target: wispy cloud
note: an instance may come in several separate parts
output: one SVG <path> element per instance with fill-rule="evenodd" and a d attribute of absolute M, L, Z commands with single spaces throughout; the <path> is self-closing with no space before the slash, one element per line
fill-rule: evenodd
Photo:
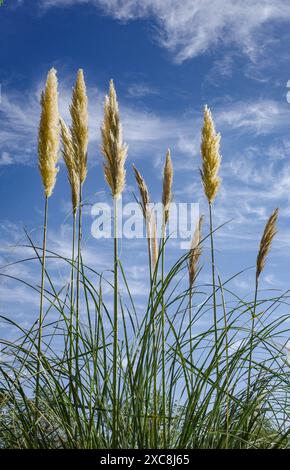
<path fill-rule="evenodd" d="M 165 153 L 167 147 L 174 147 L 184 154 L 188 152 L 190 139 L 193 139 L 192 123 L 185 116 L 178 119 L 174 116 L 162 115 L 155 112 L 146 110 L 141 107 L 132 106 L 120 97 L 120 107 L 125 139 L 129 145 L 131 154 L 138 158 L 139 155 L 149 152 L 152 158 Z M 29 164 L 35 162 L 37 151 L 37 137 L 40 109 L 39 102 L 41 90 L 45 83 L 41 82 L 36 84 L 34 88 L 23 93 L 3 93 L 2 102 L 0 106 L 0 116 L 1 120 L 0 141 L 3 153 L 0 159 L 0 165 L 6 165 L 14 163 Z M 92 87 L 88 87 L 89 104 L 90 142 L 89 155 L 95 155 L 100 141 L 100 129 L 103 116 L 103 104 L 105 92 Z M 70 119 L 69 112 L 69 106 L 71 98 L 71 85 L 68 78 L 60 79 L 60 91 L 59 96 L 60 112 L 63 118 L 69 123 Z M 137 86 L 132 91 L 141 95 L 141 91 Z"/>
<path fill-rule="evenodd" d="M 152 95 L 158 95 L 159 93 L 157 89 L 145 83 L 135 83 L 131 85 L 130 85 L 128 89 L 128 96 L 134 98 L 139 98 Z"/>
<path fill-rule="evenodd" d="M 274 131 L 286 129 L 290 118 L 290 109 L 285 100 L 285 104 L 267 99 L 261 99 L 261 100 L 242 102 L 231 102 L 219 109 L 217 109 L 216 117 L 220 126 L 226 127 L 229 129 L 236 129 L 244 131 L 250 131 L 257 134 L 267 134 Z"/>
<path fill-rule="evenodd" d="M 237 47 L 255 61 L 261 52 L 266 52 L 267 47 L 273 42 L 268 27 L 270 23 L 275 24 L 290 22 L 290 6 L 288 0 L 231 0 L 184 0 L 180 2 L 173 0 L 41 0 L 42 7 L 70 6 L 77 4 L 90 4 L 103 9 L 104 12 L 113 17 L 123 21 L 133 20 L 139 18 L 154 18 L 159 27 L 157 37 L 159 44 L 170 51 L 178 63 L 204 53 L 214 47 L 231 44 Z"/>

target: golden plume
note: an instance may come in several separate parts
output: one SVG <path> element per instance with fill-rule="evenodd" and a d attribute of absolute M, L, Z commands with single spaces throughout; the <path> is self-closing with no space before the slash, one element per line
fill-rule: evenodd
<path fill-rule="evenodd" d="M 71 188 L 72 201 L 73 213 L 75 214 L 77 209 L 79 198 L 79 183 L 78 170 L 75 157 L 74 147 L 72 141 L 72 137 L 69 129 L 66 124 L 62 118 L 60 118 L 61 129 L 62 143 L 62 152 L 63 156 L 66 166 L 69 180 Z"/>
<path fill-rule="evenodd" d="M 203 166 L 201 172 L 201 176 L 205 193 L 209 203 L 212 204 L 218 191 L 221 181 L 220 177 L 218 175 L 221 161 L 221 157 L 219 152 L 220 148 L 220 141 L 221 137 L 219 133 L 217 134 L 215 130 L 215 126 L 213 120 L 210 109 L 205 105 L 204 114 L 204 123 L 202 131 L 201 153 L 203 162 Z"/>
<path fill-rule="evenodd" d="M 126 177 L 125 164 L 128 148 L 123 142 L 122 129 L 120 121 L 119 110 L 116 93 L 114 86 L 113 80 L 110 81 L 109 96 L 105 96 L 104 113 L 104 118 L 101 130 L 102 136 L 102 141 L 101 150 L 104 156 L 105 161 L 104 166 L 104 171 L 106 180 L 111 190 L 112 195 L 114 199 L 118 199 L 120 196 L 125 186 L 125 175 Z"/>
<path fill-rule="evenodd" d="M 72 121 L 71 132 L 75 155 L 78 175 L 81 184 L 85 181 L 87 174 L 87 158 L 88 136 L 88 100 L 86 92 L 86 86 L 85 84 L 83 70 L 79 68 L 77 75 L 76 83 L 73 90 L 72 101 L 70 108 L 70 110 Z"/>
<path fill-rule="evenodd" d="M 59 149 L 59 123 L 58 100 L 58 85 L 56 71 L 53 67 L 48 74 L 45 89 L 42 93 L 41 98 L 41 107 L 42 109 L 39 127 L 38 144 L 39 163 L 38 164 L 42 179 L 44 188 L 45 196 L 50 197 L 53 191 L 56 181 L 56 177 L 58 170 L 56 166 L 59 157 L 58 153 Z"/>
<path fill-rule="evenodd" d="M 256 267 L 256 279 L 258 279 L 261 273 L 264 268 L 267 256 L 269 253 L 273 239 L 277 232 L 276 225 L 277 220 L 278 216 L 278 207 L 271 215 L 268 220 L 265 227 L 263 235 L 261 239 L 259 251 L 257 258 Z"/>

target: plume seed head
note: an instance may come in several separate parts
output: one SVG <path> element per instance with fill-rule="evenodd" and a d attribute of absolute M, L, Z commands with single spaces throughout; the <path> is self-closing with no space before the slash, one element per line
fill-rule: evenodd
<path fill-rule="evenodd" d="M 173 171 L 173 167 L 172 163 L 170 150 L 168 149 L 167 151 L 165 164 L 164 168 L 163 179 L 163 190 L 162 199 L 164 214 L 164 223 L 166 226 L 169 216 L 170 204 L 172 200 L 172 193 Z"/>
<path fill-rule="evenodd" d="M 105 97 L 104 112 L 104 117 L 101 130 L 102 140 L 101 150 L 104 157 L 104 170 L 105 178 L 111 190 L 112 195 L 114 199 L 118 199 L 121 195 L 124 189 L 126 176 L 125 165 L 128 150 L 127 145 L 123 142 L 122 127 L 120 121 L 119 108 L 113 80 L 110 80 L 109 95 Z"/>
<path fill-rule="evenodd" d="M 221 162 L 220 147 L 220 141 L 221 137 L 219 133 L 216 133 L 215 127 L 211 112 L 209 108 L 205 105 L 204 114 L 204 123 L 202 131 L 201 154 L 203 163 L 201 171 L 201 176 L 204 188 L 204 191 L 209 203 L 212 204 L 216 196 L 221 183 L 221 179 L 218 175 Z"/>
<path fill-rule="evenodd" d="M 136 167 L 133 164 L 133 169 L 135 174 L 135 178 L 139 189 L 141 200 L 141 206 L 143 215 L 145 220 L 149 221 L 150 217 L 150 213 L 148 209 L 148 207 L 150 203 L 150 197 L 148 189 L 144 179 Z"/>
<path fill-rule="evenodd" d="M 72 96 L 72 102 L 70 108 L 72 123 L 71 129 L 72 141 L 76 157 L 78 175 L 80 180 L 81 184 L 85 181 L 87 174 L 87 159 L 88 137 L 88 100 L 86 90 L 86 86 L 84 78 L 83 70 L 79 68 L 76 81 Z"/>
<path fill-rule="evenodd" d="M 203 216 L 200 216 L 199 221 L 195 229 L 192 241 L 189 259 L 189 263 L 188 267 L 189 271 L 189 281 L 190 287 L 191 289 L 195 281 L 198 270 L 198 265 L 199 259 L 201 255 L 201 248 L 200 244 L 202 236 L 202 232 Z"/>
<path fill-rule="evenodd" d="M 71 191 L 73 212 L 74 216 L 76 213 L 79 201 L 79 189 L 80 189 L 77 164 L 75 157 L 74 147 L 73 145 L 71 133 L 69 129 L 64 120 L 60 118 L 61 133 L 62 141 L 62 154 L 66 165 L 68 176 L 69 182 L 71 187 Z"/>
<path fill-rule="evenodd" d="M 58 172 L 58 168 L 56 166 L 59 156 L 59 122 L 58 99 L 58 83 L 56 73 L 56 71 L 53 67 L 48 73 L 45 88 L 41 96 L 41 113 L 38 137 L 38 155 L 39 159 L 38 164 L 43 183 L 45 196 L 50 197 L 53 191 L 56 181 L 56 176 Z"/>
<path fill-rule="evenodd" d="M 270 216 L 266 224 L 260 244 L 256 265 L 256 279 L 258 279 L 265 266 L 266 259 L 270 251 L 273 239 L 277 232 L 276 226 L 278 215 L 279 209 L 278 211 L 278 207 Z"/>

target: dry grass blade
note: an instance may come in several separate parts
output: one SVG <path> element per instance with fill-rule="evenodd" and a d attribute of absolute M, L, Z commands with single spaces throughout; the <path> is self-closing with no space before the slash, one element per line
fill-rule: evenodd
<path fill-rule="evenodd" d="M 190 253 L 188 269 L 189 269 L 189 281 L 190 287 L 191 289 L 195 281 L 198 269 L 198 265 L 199 259 L 201 255 L 201 247 L 200 243 L 202 236 L 201 236 L 203 220 L 203 216 L 200 216 L 199 221 L 195 230 L 194 235 L 192 241 L 191 249 Z"/>
<path fill-rule="evenodd" d="M 268 220 L 265 227 L 263 235 L 261 239 L 259 251 L 257 258 L 256 267 L 256 279 L 258 279 L 265 266 L 266 258 L 269 253 L 273 239 L 277 232 L 276 225 L 277 220 L 278 216 L 278 207 L 271 215 Z"/>
<path fill-rule="evenodd" d="M 164 225 L 166 225 L 169 217 L 170 204 L 172 200 L 172 191 L 173 173 L 173 169 L 170 151 L 169 148 L 166 155 L 165 167 L 164 165 L 163 184 L 163 190 L 162 199 L 164 214 Z"/>
<path fill-rule="evenodd" d="M 70 111 L 72 120 L 71 134 L 76 158 L 78 173 L 81 184 L 85 181 L 87 174 L 87 158 L 88 136 L 88 100 L 86 92 L 86 87 L 83 72 L 81 68 L 78 72 L 75 86 L 73 91 L 72 102 L 70 107 Z"/>
<path fill-rule="evenodd" d="M 50 197 L 53 191 L 56 181 L 56 177 L 58 170 L 56 166 L 59 156 L 58 157 L 59 143 L 59 122 L 58 99 L 58 85 L 56 71 L 53 67 L 49 72 L 47 78 L 46 85 L 41 97 L 41 107 L 42 109 L 39 128 L 38 145 L 39 163 L 39 167 L 44 187 L 45 196 Z"/>
<path fill-rule="evenodd" d="M 122 127 L 120 121 L 119 110 L 116 93 L 112 79 L 110 82 L 109 96 L 105 96 L 104 115 L 103 125 L 101 129 L 102 137 L 102 141 L 101 150 L 105 159 L 104 168 L 105 178 L 111 190 L 113 198 L 118 199 L 123 191 L 125 184 L 126 171 L 125 170 L 125 164 L 128 148 L 123 142 Z"/>
<path fill-rule="evenodd" d="M 79 198 L 79 181 L 77 165 L 75 157 L 74 147 L 72 141 L 72 137 L 69 129 L 66 124 L 62 118 L 60 118 L 61 129 L 62 143 L 62 152 L 63 156 L 66 166 L 68 174 L 68 178 L 70 183 L 71 189 L 72 201 L 73 213 L 75 214 L 77 209 Z"/>
<path fill-rule="evenodd" d="M 210 109 L 205 105 L 204 114 L 204 123 L 202 133 L 201 153 L 203 162 L 203 166 L 201 172 L 201 176 L 205 193 L 209 203 L 212 204 L 218 191 L 221 181 L 220 177 L 218 175 L 221 161 L 221 157 L 219 152 L 221 135 L 216 133 L 215 128 Z"/>

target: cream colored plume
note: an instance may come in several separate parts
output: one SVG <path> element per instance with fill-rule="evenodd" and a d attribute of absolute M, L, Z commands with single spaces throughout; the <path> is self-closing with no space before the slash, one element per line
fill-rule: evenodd
<path fill-rule="evenodd" d="M 74 147 L 72 141 L 72 137 L 69 129 L 63 119 L 61 117 L 60 122 L 61 126 L 62 146 L 62 152 L 63 156 L 66 166 L 71 189 L 72 200 L 73 212 L 75 214 L 78 206 L 79 198 L 79 183 L 78 170 L 75 157 Z"/>
<path fill-rule="evenodd" d="M 41 115 L 39 127 L 38 144 L 39 168 L 43 183 L 45 195 L 46 197 L 50 197 L 53 191 L 56 181 L 56 177 L 58 170 L 56 166 L 59 156 L 59 123 L 58 100 L 58 85 L 56 71 L 53 67 L 49 72 L 47 78 L 45 89 L 42 93 L 41 98 Z"/>
<path fill-rule="evenodd" d="M 220 150 L 220 141 L 221 137 L 219 133 L 216 133 L 215 128 L 210 109 L 205 105 L 204 114 L 204 123 L 202 131 L 201 153 L 203 162 L 201 173 L 201 175 L 205 193 L 209 203 L 212 204 L 218 191 L 221 181 L 220 177 L 218 175 L 221 161 Z"/>
<path fill-rule="evenodd" d="M 104 114 L 103 124 L 101 129 L 102 137 L 102 143 L 101 150 L 104 156 L 105 161 L 104 166 L 104 171 L 106 180 L 111 190 L 112 195 L 114 199 L 118 199 L 120 196 L 125 186 L 125 180 L 126 174 L 125 167 L 125 163 L 127 155 L 127 146 L 123 143 L 122 128 L 120 121 L 119 110 L 116 93 L 112 79 L 110 82 L 109 95 L 105 97 Z"/>
<path fill-rule="evenodd" d="M 87 158 L 88 136 L 88 100 L 86 92 L 86 87 L 84 77 L 83 70 L 79 68 L 77 75 L 76 83 L 73 90 L 72 101 L 70 108 L 72 123 L 71 129 L 72 141 L 74 147 L 77 169 L 81 185 L 85 181 L 87 174 Z"/>

